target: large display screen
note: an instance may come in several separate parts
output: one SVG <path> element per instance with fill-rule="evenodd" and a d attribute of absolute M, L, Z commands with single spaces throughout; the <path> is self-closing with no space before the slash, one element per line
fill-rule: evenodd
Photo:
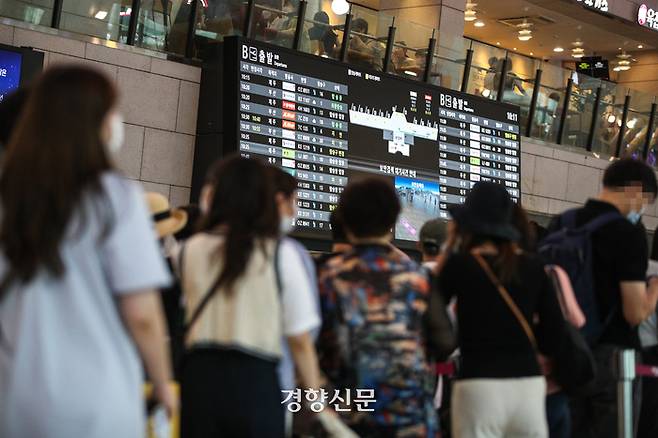
<path fill-rule="evenodd" d="M 239 149 L 244 157 L 260 157 L 291 172 L 299 181 L 299 208 L 296 228 L 304 236 L 327 237 L 330 230 L 329 219 L 347 182 L 368 175 L 376 175 L 389 178 L 399 194 L 403 209 L 394 233 L 397 240 L 416 241 L 423 222 L 438 217 L 449 219 L 447 209 L 450 205 L 463 203 L 471 187 L 478 181 L 493 181 L 504 185 L 517 201 L 520 195 L 520 133 L 517 107 L 458 92 L 256 42 L 240 39 L 231 43 L 237 44 L 238 85 L 237 104 Z"/>
<path fill-rule="evenodd" d="M 0 49 L 0 102 L 4 101 L 4 97 L 12 91 L 18 88 L 21 80 L 22 54 L 14 51 Z"/>

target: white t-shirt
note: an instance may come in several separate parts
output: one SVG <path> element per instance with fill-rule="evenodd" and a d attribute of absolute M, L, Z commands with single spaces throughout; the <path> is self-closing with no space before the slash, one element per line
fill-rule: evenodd
<path fill-rule="evenodd" d="M 311 292 L 311 285 L 300 255 L 291 242 L 282 240 L 279 246 L 279 273 L 282 289 L 279 294 L 274 266 L 274 250 L 277 244 L 273 239 L 265 243 L 265 251 L 261 251 L 261 245 L 257 243 L 243 274 L 234 284 L 232 293 L 227 293 L 223 289 L 217 290 L 188 334 L 188 346 L 210 343 L 231 347 L 268 360 L 278 360 L 281 356 L 281 337 L 296 335 L 318 328 L 320 321 L 317 305 Z M 218 234 L 199 233 L 188 240 L 183 250 L 182 283 L 186 304 L 187 321 L 194 314 L 202 299 L 218 277 L 224 264 L 221 258 L 216 255 L 225 238 Z"/>
<path fill-rule="evenodd" d="M 59 249 L 67 271 L 61 278 L 54 278 L 43 270 L 26 285 L 14 285 L 0 301 L 0 436 L 16 438 L 66 438 L 70 437 L 101 438 L 113 437 L 140 438 L 144 436 L 144 407 L 142 393 L 143 375 L 138 355 L 117 311 L 117 297 L 140 290 L 166 286 L 170 281 L 169 272 L 160 254 L 153 227 L 145 206 L 142 192 L 138 185 L 111 172 L 102 176 L 101 182 L 107 201 L 89 193 L 79 210 L 87 210 L 85 226 L 79 230 L 80 213 L 74 214 L 67 236 Z M 108 210 L 113 212 L 114 225 L 106 239 L 101 239 Z M 4 256 L 0 253 L 0 278 L 8 269 Z"/>

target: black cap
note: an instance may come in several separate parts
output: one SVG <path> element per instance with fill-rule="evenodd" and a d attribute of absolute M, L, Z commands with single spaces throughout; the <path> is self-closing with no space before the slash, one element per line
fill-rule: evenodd
<path fill-rule="evenodd" d="M 520 239 L 520 233 L 512 223 L 514 203 L 506 189 L 501 185 L 489 182 L 481 182 L 476 184 L 468 195 L 464 204 L 450 207 L 449 211 L 452 217 L 462 229 L 478 235 L 488 236 L 511 241 L 516 241 Z"/>

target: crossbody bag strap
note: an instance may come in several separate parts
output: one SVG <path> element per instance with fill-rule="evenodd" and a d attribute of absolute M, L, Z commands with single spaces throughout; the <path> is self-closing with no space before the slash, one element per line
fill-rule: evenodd
<path fill-rule="evenodd" d="M 220 284 L 220 275 L 215 281 L 214 281 L 193 313 L 189 321 L 185 325 L 183 331 L 183 336 L 186 337 L 192 327 L 199 319 L 203 311 L 214 295 Z M 283 286 L 282 283 L 279 266 L 279 260 L 280 258 L 279 253 L 281 244 L 281 240 L 277 239 L 274 252 L 274 268 L 277 288 L 279 296 L 281 295 Z M 184 247 L 181 251 L 179 263 L 180 269 L 180 275 L 182 280 L 183 273 Z"/>
<path fill-rule="evenodd" d="M 534 349 L 538 351 L 538 345 L 534 334 L 529 323 L 512 298 L 505 287 L 502 284 L 481 255 L 477 252 L 473 252 L 472 255 L 484 271 L 516 318 L 521 326 Z"/>
<path fill-rule="evenodd" d="M 186 339 L 191 327 L 197 322 L 206 306 L 214 295 L 219 286 L 221 274 L 213 281 L 211 286 L 204 295 L 201 301 L 193 313 L 188 322 L 185 323 L 183 329 L 183 339 Z M 179 264 L 179 275 L 181 288 L 184 288 L 183 280 L 184 276 L 184 258 L 186 245 L 183 245 L 180 252 L 178 266 Z"/>

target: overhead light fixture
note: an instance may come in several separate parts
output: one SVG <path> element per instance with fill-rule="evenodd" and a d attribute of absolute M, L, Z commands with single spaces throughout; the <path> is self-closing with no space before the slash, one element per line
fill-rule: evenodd
<path fill-rule="evenodd" d="M 531 55 L 529 56 L 534 56 L 534 53 L 532 52 L 528 53 Z"/>
<path fill-rule="evenodd" d="M 607 118 L 607 122 L 611 124 L 615 123 L 616 119 L 616 116 L 614 114 L 610 114 Z"/>
<path fill-rule="evenodd" d="M 636 47 L 639 49 L 643 49 L 643 45 L 641 44 L 640 44 Z"/>
<path fill-rule="evenodd" d="M 466 6 L 464 13 L 464 20 L 468 22 L 474 21 L 477 20 L 475 7 L 477 6 L 477 3 L 468 2 L 467 1 Z"/>
<path fill-rule="evenodd" d="M 518 25 L 517 24 L 518 32 L 518 39 L 521 41 L 529 41 L 532 37 L 532 29 L 531 31 L 532 24 L 525 21 L 524 22 Z"/>
<path fill-rule="evenodd" d="M 617 62 L 617 66 L 612 70 L 617 72 L 622 71 L 627 71 L 631 69 L 631 55 L 627 54 L 626 52 L 622 51 L 622 53 L 618 54 L 616 57 L 618 61 Z"/>
<path fill-rule="evenodd" d="M 108 11 L 105 11 L 101 10 L 96 13 L 94 17 L 95 18 L 99 20 L 103 20 L 107 17 L 108 13 Z"/>
<path fill-rule="evenodd" d="M 628 121 L 627 122 L 626 126 L 631 129 L 634 129 L 637 123 L 638 119 L 637 118 L 633 118 Z"/>
<path fill-rule="evenodd" d="M 574 42 L 571 44 L 575 47 L 572 48 L 572 57 L 579 59 L 583 57 L 585 51 L 583 47 L 583 42 L 579 40 Z"/>
<path fill-rule="evenodd" d="M 558 46 L 553 49 L 554 52 L 559 53 L 563 52 L 565 50 L 560 46 Z"/>
<path fill-rule="evenodd" d="M 518 49 L 515 47 L 512 49 L 515 51 Z"/>
<path fill-rule="evenodd" d="M 417 76 L 419 75 L 416 72 L 408 70 L 404 70 L 404 73 L 410 76 L 418 77 Z"/>
<path fill-rule="evenodd" d="M 495 44 L 500 46 L 501 43 L 499 42 L 495 42 L 497 43 Z"/>
<path fill-rule="evenodd" d="M 332 0 L 331 7 L 332 11 L 337 15 L 344 15 L 348 13 L 350 8 L 350 7 L 349 3 L 345 0 Z"/>
<path fill-rule="evenodd" d="M 475 20 L 474 26 L 480 28 L 485 26 L 485 23 L 481 20 L 477 20 L 476 22 Z"/>
<path fill-rule="evenodd" d="M 481 93 L 483 97 L 488 98 L 489 98 L 491 94 L 491 90 L 487 88 L 484 88 Z"/>

